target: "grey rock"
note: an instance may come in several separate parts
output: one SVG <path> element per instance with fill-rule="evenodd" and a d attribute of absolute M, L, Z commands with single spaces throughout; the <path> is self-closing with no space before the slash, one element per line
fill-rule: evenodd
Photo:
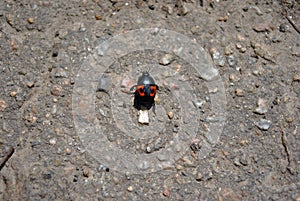
<path fill-rule="evenodd" d="M 173 11 L 173 9 L 171 5 L 163 5 L 162 8 L 162 10 L 166 12 L 167 14 L 172 15 Z"/>
<path fill-rule="evenodd" d="M 192 101 L 195 107 L 198 108 L 202 108 L 202 107 L 205 102 L 204 100 L 194 100 Z"/>
<path fill-rule="evenodd" d="M 173 60 L 174 62 L 174 56 L 170 54 L 167 54 L 163 56 L 159 62 L 159 63 L 163 65 L 167 65 L 171 63 Z"/>
<path fill-rule="evenodd" d="M 213 60 L 215 64 L 217 64 L 222 67 L 225 65 L 225 61 L 226 61 L 224 56 L 223 55 L 220 51 L 213 47 L 213 48 L 210 49 L 210 53 Z"/>
<path fill-rule="evenodd" d="M 97 91 L 99 91 L 108 92 L 111 87 L 111 80 L 109 76 L 107 75 L 102 75 L 99 80 L 99 82 L 97 87 Z"/>
<path fill-rule="evenodd" d="M 237 61 L 234 56 L 235 55 L 230 54 L 232 55 L 228 55 L 227 57 L 227 61 L 229 65 L 229 66 L 233 67 L 237 65 Z"/>
<path fill-rule="evenodd" d="M 62 68 L 58 68 L 54 70 L 54 77 L 57 78 L 65 78 L 69 77 L 68 73 L 63 69 Z"/>
<path fill-rule="evenodd" d="M 260 130 L 264 130 L 265 131 L 269 129 L 272 123 L 270 120 L 264 119 L 260 119 L 259 121 L 255 122 L 255 124 Z"/>
<path fill-rule="evenodd" d="M 259 98 L 257 102 L 257 106 L 259 106 L 253 111 L 258 114 L 263 114 L 267 113 L 268 109 L 266 102 L 266 100 Z"/>
<path fill-rule="evenodd" d="M 286 32 L 288 28 L 289 27 L 285 24 L 281 24 L 279 27 L 279 31 L 282 32 Z"/>

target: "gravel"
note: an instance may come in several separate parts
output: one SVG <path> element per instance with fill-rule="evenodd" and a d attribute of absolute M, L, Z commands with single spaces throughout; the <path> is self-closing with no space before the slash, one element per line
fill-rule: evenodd
<path fill-rule="evenodd" d="M 299 58 L 300 54 L 299 19 L 299 4 L 296 0 L 286 1 L 213 1 L 100 1 L 56 1 L 0 1 L 0 42 L 1 46 L 0 63 L 0 150 L 1 162 L 11 146 L 16 150 L 1 170 L 0 187 L 0 200 L 211 200 L 299 200 L 299 120 Z M 168 41 L 173 34 L 166 34 L 165 41 L 154 41 L 156 45 L 146 50 L 142 48 L 121 56 L 118 51 L 109 58 L 105 57 L 113 38 L 124 34 L 131 30 L 153 27 L 152 35 L 161 36 L 165 33 L 162 28 L 182 34 L 201 45 L 196 48 L 191 43 L 185 48 L 181 37 Z M 131 94 L 127 93 L 143 69 L 148 69 L 159 86 L 156 114 L 149 110 L 150 124 L 138 125 L 138 112 L 132 106 Z M 124 44 L 117 43 L 114 50 L 121 50 L 123 45 L 128 48 L 137 41 L 129 41 L 127 37 Z M 169 52 L 154 49 L 167 43 L 174 48 Z M 151 172 L 152 161 L 148 159 L 154 155 L 158 168 Z M 198 61 L 193 63 L 183 58 L 192 58 Z M 77 117 L 77 110 L 82 110 L 83 116 Z M 76 91 L 82 93 L 79 98 L 73 95 Z M 104 64 L 114 61 L 102 71 Z M 79 127 L 75 118 L 85 126 Z M 78 78 L 85 78 L 79 86 Z M 199 58 L 206 58 L 204 62 L 199 62 Z M 74 103 L 78 103 L 78 108 L 74 108 Z M 139 159 L 139 163 L 129 163 Z M 104 160 L 98 160 L 100 154 Z M 86 105 L 85 100 L 92 100 Z"/>

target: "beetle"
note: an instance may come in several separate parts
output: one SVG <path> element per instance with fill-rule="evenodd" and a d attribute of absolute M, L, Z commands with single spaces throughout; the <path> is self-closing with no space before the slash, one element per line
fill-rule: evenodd
<path fill-rule="evenodd" d="M 145 72 L 143 72 L 141 76 L 138 78 L 137 85 L 134 85 L 130 90 L 132 91 L 135 87 L 136 89 L 134 93 L 134 107 L 139 110 L 148 110 L 152 107 L 155 114 L 155 103 L 154 99 L 156 94 L 156 91 L 160 89 L 159 88 L 156 84 L 154 80 L 147 71 Z"/>

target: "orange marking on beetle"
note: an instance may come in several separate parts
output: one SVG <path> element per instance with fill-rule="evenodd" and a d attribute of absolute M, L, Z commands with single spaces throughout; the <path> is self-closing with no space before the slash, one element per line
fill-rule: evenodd
<path fill-rule="evenodd" d="M 150 94 L 151 97 L 154 97 L 156 93 L 156 86 L 150 86 L 151 93 Z"/>
<path fill-rule="evenodd" d="M 144 87 L 145 86 L 140 85 L 142 86 L 137 86 L 137 91 L 140 96 L 145 96 Z"/>

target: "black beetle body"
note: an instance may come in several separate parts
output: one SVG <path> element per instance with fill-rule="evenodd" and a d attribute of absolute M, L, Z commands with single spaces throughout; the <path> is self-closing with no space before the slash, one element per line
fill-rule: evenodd
<path fill-rule="evenodd" d="M 143 110 L 147 109 L 148 111 L 152 106 L 155 113 L 155 104 L 154 99 L 156 94 L 156 90 L 159 90 L 159 88 L 155 83 L 154 79 L 152 78 L 148 72 L 143 72 L 141 76 L 138 79 L 137 85 L 133 86 L 132 88 L 136 87 L 136 90 L 134 94 L 135 95 L 134 100 L 134 107 L 139 110 Z"/>

